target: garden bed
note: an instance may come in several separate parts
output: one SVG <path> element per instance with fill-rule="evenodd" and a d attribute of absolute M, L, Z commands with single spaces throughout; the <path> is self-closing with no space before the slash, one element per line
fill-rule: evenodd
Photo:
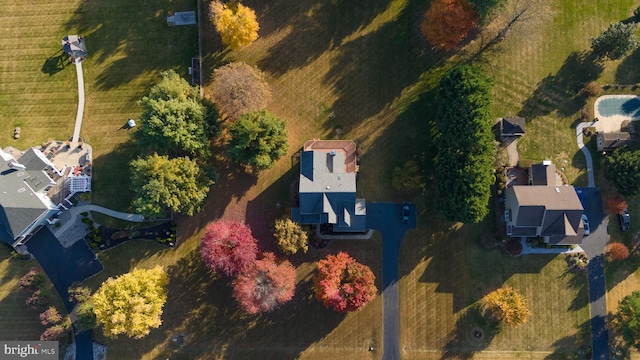
<path fill-rule="evenodd" d="M 112 228 L 104 226 L 99 226 L 89 230 L 93 230 L 84 239 L 90 246 L 96 252 L 112 248 L 130 240 L 153 240 L 171 247 L 175 247 L 177 229 L 175 221 L 169 221 L 151 227 L 135 229 L 124 229 Z"/>

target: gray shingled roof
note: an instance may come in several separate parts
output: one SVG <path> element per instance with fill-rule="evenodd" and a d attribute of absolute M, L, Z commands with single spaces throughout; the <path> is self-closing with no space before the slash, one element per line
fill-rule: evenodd
<path fill-rule="evenodd" d="M 530 169 L 532 181 L 532 185 L 543 185 L 556 186 L 556 170 L 555 165 L 552 164 L 546 165 L 542 163 L 532 164 Z"/>
<path fill-rule="evenodd" d="M 501 135 L 506 136 L 516 136 L 525 134 L 526 122 L 524 118 L 518 117 L 513 118 L 503 118 L 501 122 Z"/>

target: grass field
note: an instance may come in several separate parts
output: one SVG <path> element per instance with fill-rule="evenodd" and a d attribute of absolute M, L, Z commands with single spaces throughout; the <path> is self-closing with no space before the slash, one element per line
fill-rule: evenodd
<path fill-rule="evenodd" d="M 536 160 L 550 158 L 576 183 L 585 184 L 584 160 L 576 147 L 573 127 L 585 100 L 577 96 L 580 83 L 593 80 L 605 83 L 640 81 L 639 51 L 623 61 L 596 66 L 586 54 L 590 38 L 610 22 L 625 19 L 633 12 L 633 0 L 547 0 L 531 22 L 513 28 L 504 40 L 493 46 L 485 46 L 506 19 L 501 16 L 456 52 L 446 53 L 431 50 L 417 30 L 428 1 L 406 0 L 356 1 L 280 0 L 269 2 L 246 0 L 242 3 L 256 10 L 261 27 L 259 40 L 239 52 L 225 52 L 208 24 L 202 23 L 205 94 L 213 66 L 239 59 L 263 69 L 275 95 L 268 109 L 287 121 L 292 154 L 309 138 L 353 138 L 363 149 L 358 195 L 371 201 L 403 199 L 391 186 L 391 170 L 413 157 L 421 158 L 429 174 L 433 149 L 433 89 L 446 69 L 458 63 L 474 62 L 486 68 L 495 80 L 495 116 L 520 115 L 527 117 L 527 135 L 519 144 L 520 157 Z M 0 4 L 2 52 L 0 56 L 0 143 L 25 148 L 48 139 L 70 137 L 75 117 L 77 91 L 74 68 L 68 64 L 58 71 L 55 66 L 60 37 L 74 32 L 85 36 L 90 57 L 84 62 L 87 100 L 82 136 L 94 146 L 94 203 L 125 211 L 131 198 L 126 163 L 137 154 L 127 133 L 117 128 L 141 112 L 135 103 L 155 80 L 159 70 L 174 69 L 185 76 L 189 60 L 197 51 L 195 27 L 167 28 L 164 17 L 168 11 L 195 9 L 195 2 L 162 0 L 153 2 L 30 0 L 16 5 Z M 381 297 L 376 298 L 363 311 L 345 316 L 326 310 L 311 297 L 309 284 L 315 259 L 343 249 L 373 269 L 380 283 L 380 239 L 363 242 L 332 242 L 327 249 L 293 257 L 300 286 L 293 301 L 274 314 L 258 316 L 242 315 L 231 298 L 228 281 L 205 272 L 195 252 L 199 234 L 207 222 L 220 218 L 247 221 L 264 250 L 274 248 L 269 224 L 289 203 L 289 185 L 298 174 L 287 157 L 270 170 L 254 177 L 219 159 L 219 179 L 204 210 L 192 218 L 179 218 L 180 247 L 172 251 L 152 242 L 133 242 L 100 254 L 106 270 L 87 282 L 94 289 L 108 276 L 121 274 L 136 266 L 165 265 L 171 278 L 163 326 L 140 341 L 98 338 L 109 346 L 109 358 L 165 358 L 170 355 L 187 358 L 264 358 L 266 352 L 276 358 L 380 358 L 382 353 Z M 588 313 L 584 278 L 565 275 L 562 258 L 538 257 L 511 258 L 497 250 L 486 251 L 477 246 L 478 235 L 495 227 L 490 220 L 473 227 L 446 226 L 434 210 L 432 186 L 428 186 L 427 195 L 414 198 L 420 214 L 420 229 L 407 234 L 401 256 L 401 344 L 405 358 L 465 357 L 471 354 L 482 358 L 565 357 L 586 341 Z M 525 326 L 496 333 L 488 326 L 483 341 L 469 340 L 465 327 L 483 321 L 473 314 L 472 306 L 484 293 L 505 283 L 517 288 L 531 300 L 533 317 Z M 18 142 L 10 139 L 13 127 L 21 125 L 23 136 Z M 176 348 L 170 339 L 184 334 L 186 344 Z M 17 49 L 15 38 L 29 39 Z"/>

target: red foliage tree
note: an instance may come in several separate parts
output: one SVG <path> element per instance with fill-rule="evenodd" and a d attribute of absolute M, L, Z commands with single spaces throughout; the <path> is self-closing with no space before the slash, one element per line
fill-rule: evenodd
<path fill-rule="evenodd" d="M 478 19 L 477 14 L 472 5 L 466 0 L 434 0 L 425 14 L 425 18 L 421 26 L 421 31 L 430 43 L 439 48 L 450 50 L 454 48 L 460 41 L 466 37 L 468 33 L 475 25 Z"/>
<path fill-rule="evenodd" d="M 336 255 L 329 255 L 324 259 L 317 262 L 318 273 L 314 280 L 316 297 L 327 307 L 339 312 L 348 312 L 358 310 L 376 296 L 377 289 L 374 283 L 375 277 L 369 267 L 359 263 L 344 252 L 341 252 Z"/>
<path fill-rule="evenodd" d="M 46 329 L 43 333 L 40 338 L 41 341 L 59 341 L 61 342 L 65 340 L 67 336 L 67 330 L 61 325 L 55 325 Z"/>
<path fill-rule="evenodd" d="M 42 313 L 40 315 L 41 324 L 44 326 L 48 326 L 57 324 L 61 322 L 62 321 L 62 317 L 59 313 L 55 307 L 51 306 L 49 308 Z"/>
<path fill-rule="evenodd" d="M 252 235 L 250 228 L 245 224 L 237 222 L 222 221 L 218 221 L 208 225 L 204 235 L 201 240 L 200 252 L 205 265 L 210 269 L 228 276 L 235 276 L 243 271 L 256 260 L 258 250 L 257 241 Z"/>
<path fill-rule="evenodd" d="M 607 253 L 612 260 L 619 261 L 623 260 L 629 257 L 630 254 L 628 249 L 624 244 L 615 242 L 608 245 Z"/>
<path fill-rule="evenodd" d="M 295 267 L 288 261 L 276 262 L 275 254 L 268 252 L 263 254 L 263 258 L 257 261 L 234 280 L 233 285 L 233 295 L 243 309 L 249 313 L 255 314 L 261 312 L 266 312 L 274 310 L 280 305 L 292 299 L 295 288 Z"/>
<path fill-rule="evenodd" d="M 620 214 L 627 208 L 627 204 L 625 200 L 623 198 L 619 197 L 615 197 L 608 200 L 607 204 L 611 212 L 615 214 Z"/>

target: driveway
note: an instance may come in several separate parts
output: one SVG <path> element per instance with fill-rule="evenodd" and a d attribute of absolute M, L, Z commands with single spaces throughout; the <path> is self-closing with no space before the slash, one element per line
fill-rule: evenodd
<path fill-rule="evenodd" d="M 604 360 L 609 359 L 608 336 L 607 321 L 605 269 L 604 252 L 604 248 L 609 239 L 608 230 L 608 217 L 602 212 L 603 206 L 600 188 L 591 187 L 589 188 L 576 188 L 577 192 L 582 192 L 580 196 L 591 227 L 591 232 L 589 236 L 584 237 L 582 247 L 585 251 L 589 259 L 588 272 L 589 296 L 591 319 L 590 323 L 592 336 L 593 359 Z"/>
<path fill-rule="evenodd" d="M 27 243 L 28 250 L 38 261 L 56 289 L 65 305 L 68 313 L 72 312 L 74 305 L 69 301 L 68 288 L 75 282 L 80 282 L 94 275 L 102 270 L 103 266 L 85 241 L 79 241 L 67 248 L 63 247 L 60 242 L 48 228 L 42 227 Z M 88 360 L 93 358 L 90 330 L 76 335 L 76 360 Z"/>
<path fill-rule="evenodd" d="M 402 204 L 396 203 L 367 203 L 367 228 L 378 230 L 382 234 L 383 252 L 383 272 L 382 276 L 383 292 L 383 343 L 384 353 L 382 358 L 386 360 L 400 360 L 399 342 L 398 279 L 399 275 L 398 268 L 398 256 L 402 239 L 406 230 L 416 228 L 415 206 L 411 203 L 410 210 L 410 218 L 408 222 L 404 223 L 400 221 L 400 217 Z"/>

